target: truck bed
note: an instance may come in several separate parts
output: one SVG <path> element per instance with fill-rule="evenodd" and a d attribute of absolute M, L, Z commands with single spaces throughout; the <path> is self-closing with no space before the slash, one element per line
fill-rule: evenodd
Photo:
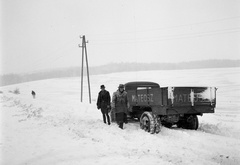
<path fill-rule="evenodd" d="M 141 89 L 127 90 L 128 94 L 130 105 L 135 106 L 141 106 L 151 107 L 154 113 L 161 115 L 176 114 L 195 114 L 210 113 L 214 113 L 214 109 L 216 105 L 216 88 L 214 87 L 160 87 L 158 88 L 151 88 Z"/>

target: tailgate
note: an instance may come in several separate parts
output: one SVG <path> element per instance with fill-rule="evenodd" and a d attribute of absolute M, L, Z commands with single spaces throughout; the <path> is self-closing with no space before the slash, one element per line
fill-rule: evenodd
<path fill-rule="evenodd" d="M 168 94 L 168 105 L 171 105 L 175 107 L 184 106 L 200 106 L 209 105 L 214 108 L 216 104 L 216 88 L 214 87 L 169 87 L 167 88 Z"/>

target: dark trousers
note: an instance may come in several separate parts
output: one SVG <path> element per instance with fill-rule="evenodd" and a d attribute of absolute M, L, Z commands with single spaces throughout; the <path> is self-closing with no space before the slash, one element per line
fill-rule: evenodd
<path fill-rule="evenodd" d="M 110 118 L 108 112 L 108 110 L 104 108 L 105 109 L 101 108 L 102 116 L 103 114 L 103 120 L 105 124 L 106 122 L 106 116 L 107 118 L 108 125 L 110 125 Z"/>
<path fill-rule="evenodd" d="M 121 113 L 116 113 L 116 120 L 119 127 L 119 128 L 123 129 L 123 123 L 125 122 L 126 124 L 126 114 L 123 112 L 119 112 Z"/>

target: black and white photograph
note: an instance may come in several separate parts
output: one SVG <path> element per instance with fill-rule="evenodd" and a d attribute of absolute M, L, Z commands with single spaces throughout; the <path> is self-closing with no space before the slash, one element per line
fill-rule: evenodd
<path fill-rule="evenodd" d="M 240 1 L 236 0 L 0 0 L 0 7 L 0 113 L 0 165 L 154 165 L 240 165 Z"/>

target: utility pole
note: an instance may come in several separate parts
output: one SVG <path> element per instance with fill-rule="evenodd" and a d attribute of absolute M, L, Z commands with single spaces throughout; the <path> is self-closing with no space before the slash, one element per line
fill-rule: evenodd
<path fill-rule="evenodd" d="M 89 102 L 91 105 L 91 93 L 90 86 L 89 71 L 88 63 L 87 52 L 86 43 L 89 43 L 87 42 L 89 41 L 86 42 L 85 35 L 79 37 L 82 39 L 82 45 L 78 44 L 80 45 L 78 46 L 82 48 L 82 54 L 81 69 L 81 103 L 83 100 L 83 78 L 84 62 L 84 56 L 85 54 L 86 62 L 87 74 L 88 84 L 89 98 Z"/>

